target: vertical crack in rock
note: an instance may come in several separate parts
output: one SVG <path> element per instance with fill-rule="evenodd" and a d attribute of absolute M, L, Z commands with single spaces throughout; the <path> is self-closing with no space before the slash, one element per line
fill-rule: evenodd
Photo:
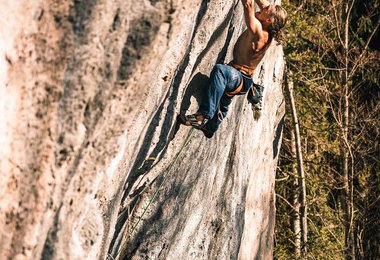
<path fill-rule="evenodd" d="M 118 8 L 114 17 L 112 24 L 112 31 L 114 31 L 121 25 L 120 10 L 121 12 L 120 8 Z"/>
<path fill-rule="evenodd" d="M 285 114 L 277 124 L 276 127 L 275 136 L 273 142 L 273 159 L 276 159 L 278 156 L 280 149 L 280 142 L 282 138 L 282 133 L 284 124 L 285 116 Z M 284 111 L 285 101 L 283 100 L 278 109 Z"/>
<path fill-rule="evenodd" d="M 166 21 L 169 25 L 167 36 L 167 40 L 168 40 L 167 44 L 169 44 L 170 36 L 172 32 L 173 23 L 172 25 L 173 19 L 173 14 L 176 10 L 176 7 L 174 5 L 174 0 L 170 0 L 168 4 L 167 11 L 167 19 Z"/>
<path fill-rule="evenodd" d="M 59 227 L 58 226 L 60 213 L 62 206 L 62 204 L 57 211 L 55 215 L 53 224 L 49 231 L 48 235 L 44 243 L 43 249 L 41 255 L 41 259 L 53 259 L 56 257 L 55 254 L 55 246 L 54 244 L 57 239 L 57 232 Z"/>

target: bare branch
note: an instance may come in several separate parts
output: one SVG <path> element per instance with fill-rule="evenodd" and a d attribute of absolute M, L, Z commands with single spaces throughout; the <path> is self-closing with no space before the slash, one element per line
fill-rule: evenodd
<path fill-rule="evenodd" d="M 337 34 L 341 45 L 344 46 L 343 39 L 342 41 L 341 35 L 340 28 L 339 24 L 340 26 L 339 18 L 337 14 L 337 9 L 336 5 L 333 0 L 332 4 L 334 13 L 334 16 L 336 24 Z"/>
<path fill-rule="evenodd" d="M 323 70 L 338 71 L 343 71 L 346 69 L 342 68 L 343 69 L 337 68 L 333 68 L 325 67 L 321 67 L 319 68 Z"/>
<path fill-rule="evenodd" d="M 352 0 L 351 5 L 347 14 L 346 21 L 347 25 L 349 22 L 349 18 L 351 14 L 352 9 L 355 2 L 355 0 Z"/>
<path fill-rule="evenodd" d="M 347 79 L 347 81 L 351 79 L 352 75 L 353 76 L 357 69 L 362 58 L 366 52 L 370 42 L 378 29 L 380 25 L 380 17 L 375 28 L 372 33 L 368 39 L 364 48 L 362 52 L 357 60 L 354 65 Z"/>
<path fill-rule="evenodd" d="M 296 210 L 292 204 L 291 206 L 291 204 L 288 200 L 277 193 L 276 192 L 276 196 L 283 200 L 284 202 L 294 210 Z"/>

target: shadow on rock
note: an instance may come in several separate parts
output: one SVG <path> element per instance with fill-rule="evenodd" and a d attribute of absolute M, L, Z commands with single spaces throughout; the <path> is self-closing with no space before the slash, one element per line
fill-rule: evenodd
<path fill-rule="evenodd" d="M 181 114 L 185 114 L 186 112 L 189 108 L 191 104 L 191 97 L 194 97 L 197 103 L 197 107 L 199 106 L 200 102 L 201 102 L 209 82 L 209 77 L 201 73 L 197 73 L 192 79 L 189 84 L 186 90 L 181 104 L 180 111 Z M 190 110 L 188 113 L 192 113 Z"/>

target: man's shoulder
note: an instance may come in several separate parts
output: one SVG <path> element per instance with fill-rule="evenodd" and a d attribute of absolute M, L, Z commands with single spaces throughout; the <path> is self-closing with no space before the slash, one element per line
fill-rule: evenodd
<path fill-rule="evenodd" d="M 264 31 L 263 32 L 260 36 L 259 34 L 253 35 L 253 43 L 255 47 L 255 51 L 260 51 L 264 48 L 271 43 L 272 39 L 269 34 L 268 32 Z"/>

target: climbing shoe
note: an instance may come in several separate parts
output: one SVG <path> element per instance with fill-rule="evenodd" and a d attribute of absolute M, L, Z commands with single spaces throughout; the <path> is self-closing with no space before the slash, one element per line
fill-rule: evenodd
<path fill-rule="evenodd" d="M 197 116 L 200 114 L 185 115 L 181 114 L 182 115 L 178 115 L 177 120 L 182 124 L 189 126 L 191 126 L 197 129 L 202 131 L 206 138 L 212 138 L 214 134 L 214 132 L 209 132 L 207 129 L 206 124 L 208 121 L 207 117 L 202 120 L 197 120 Z"/>
<path fill-rule="evenodd" d="M 188 126 L 191 126 L 197 129 L 201 130 L 205 129 L 205 125 L 209 119 L 205 118 L 202 120 L 198 120 L 197 117 L 201 114 L 193 114 L 191 115 L 181 115 L 180 118 L 181 123 Z"/>

